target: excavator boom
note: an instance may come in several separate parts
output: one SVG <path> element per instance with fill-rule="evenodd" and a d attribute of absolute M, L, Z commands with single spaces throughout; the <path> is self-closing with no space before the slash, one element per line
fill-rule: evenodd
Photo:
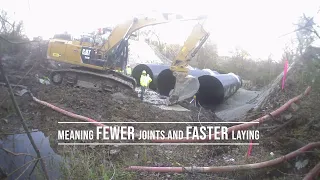
<path fill-rule="evenodd" d="M 161 14 L 161 17 L 156 17 L 158 18 L 152 17 L 146 17 L 134 18 L 133 20 L 129 20 L 121 24 L 118 24 L 112 31 L 106 43 L 101 47 L 100 46 L 101 50 L 102 50 L 107 52 L 115 48 L 121 41 L 121 40 L 129 38 L 132 34 L 133 33 L 138 30 L 145 27 L 150 26 L 169 23 L 175 20 L 184 21 L 197 20 L 202 19 L 202 17 L 190 18 L 183 18 L 179 15 L 175 15 L 176 17 L 172 19 L 169 19 L 168 14 Z"/>
<path fill-rule="evenodd" d="M 169 95 L 168 101 L 168 105 L 172 105 L 180 101 L 193 97 L 197 92 L 200 86 L 199 80 L 195 77 L 188 75 L 189 68 L 188 70 L 189 61 L 192 59 L 208 38 L 210 34 L 203 29 L 203 24 L 198 23 L 193 29 L 191 33 L 176 57 L 173 61 L 170 69 L 173 73 L 176 79 L 174 88 Z"/>

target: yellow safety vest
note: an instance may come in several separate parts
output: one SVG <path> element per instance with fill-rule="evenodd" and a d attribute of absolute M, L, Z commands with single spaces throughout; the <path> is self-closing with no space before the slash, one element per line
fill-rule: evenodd
<path fill-rule="evenodd" d="M 152 82 L 152 79 L 146 75 L 141 75 L 140 80 L 140 85 L 144 87 L 148 87 L 149 83 Z"/>
<path fill-rule="evenodd" d="M 132 69 L 130 67 L 126 69 L 127 75 L 131 75 L 132 71 Z"/>

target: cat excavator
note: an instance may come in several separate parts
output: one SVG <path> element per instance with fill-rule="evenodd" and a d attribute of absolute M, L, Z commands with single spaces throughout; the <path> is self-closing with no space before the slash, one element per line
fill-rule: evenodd
<path fill-rule="evenodd" d="M 110 33 L 106 40 L 96 41 L 87 36 L 80 39 L 73 39 L 68 35 L 61 35 L 49 40 L 47 52 L 47 59 L 56 61 L 70 67 L 62 69 L 53 70 L 50 75 L 50 79 L 53 84 L 58 85 L 64 83 L 89 88 L 100 89 L 112 92 L 122 91 L 127 89 L 134 90 L 136 83 L 135 79 L 118 72 L 116 70 L 124 70 L 128 61 L 128 41 L 135 31 L 145 27 L 172 22 L 174 20 L 182 21 L 201 20 L 205 17 L 201 17 L 185 19 L 180 16 L 176 15 L 174 19 L 170 19 L 168 14 L 163 14 L 160 18 L 144 17 L 138 17 L 115 26 L 112 30 L 108 28 L 103 29 L 100 35 Z M 177 87 L 191 81 L 186 75 L 188 72 L 186 68 L 190 59 L 197 51 L 202 44 L 197 42 L 200 40 L 203 41 L 207 37 L 200 28 L 194 28 L 194 30 L 188 39 L 172 65 L 171 70 L 174 71 L 177 78 L 187 79 L 188 81 L 178 80 L 176 85 L 177 91 L 173 91 L 173 97 L 171 101 L 173 103 L 179 100 L 179 93 L 183 92 Z M 193 84 L 198 84 L 192 80 Z M 59 38 L 61 37 L 68 37 L 66 38 Z"/>

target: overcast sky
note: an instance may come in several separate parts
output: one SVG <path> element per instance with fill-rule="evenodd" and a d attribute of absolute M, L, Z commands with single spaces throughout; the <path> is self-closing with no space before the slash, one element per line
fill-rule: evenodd
<path fill-rule="evenodd" d="M 211 33 L 210 39 L 218 45 L 219 55 L 227 55 L 229 51 L 237 45 L 248 51 L 253 57 L 262 58 L 267 58 L 271 52 L 274 58 L 280 58 L 285 43 L 291 35 L 280 38 L 278 37 L 294 30 L 293 24 L 303 12 L 311 16 L 315 16 L 320 6 L 320 1 L 316 0 L 268 0 L 263 1 L 255 0 L 225 0 L 221 1 L 205 0 L 120 0 L 113 1 L 105 0 L 92 0 L 88 1 L 78 0 L 0 0 L 1 8 L 9 12 L 12 18 L 19 20 L 23 20 L 25 24 L 25 32 L 31 37 L 40 35 L 46 38 L 52 37 L 56 33 L 60 33 L 66 31 L 73 33 L 89 32 L 99 27 L 112 26 L 128 19 L 135 15 L 155 10 L 165 12 L 179 13 L 185 16 L 190 16 L 207 15 L 206 27 Z M 154 27 L 161 35 L 161 39 L 170 43 L 178 43 L 182 44 L 190 32 L 195 22 L 184 22 L 184 23 L 160 25 Z M 318 17 L 315 21 L 320 22 Z"/>

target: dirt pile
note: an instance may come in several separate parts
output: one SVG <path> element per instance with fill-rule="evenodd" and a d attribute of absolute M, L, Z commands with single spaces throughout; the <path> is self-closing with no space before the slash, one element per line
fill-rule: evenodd
<path fill-rule="evenodd" d="M 146 103 L 142 103 L 135 92 L 126 92 L 113 94 L 106 92 L 102 92 L 90 89 L 80 88 L 68 86 L 57 86 L 50 84 L 42 84 L 38 79 L 46 79 L 50 74 L 50 70 L 56 68 L 57 65 L 44 59 L 43 56 L 39 56 L 39 49 L 34 48 L 34 51 L 29 54 L 24 67 L 18 67 L 6 62 L 16 60 L 14 57 L 3 60 L 7 65 L 6 71 L 10 81 L 13 84 L 18 84 L 26 86 L 35 96 L 41 100 L 46 101 L 69 111 L 95 119 L 99 121 L 116 121 L 120 122 L 141 121 L 155 122 L 162 121 L 196 121 L 211 118 L 200 114 L 198 118 L 197 110 L 186 112 L 166 111 Z M 32 127 L 40 129 L 47 128 L 53 131 L 62 127 L 57 124 L 58 121 L 76 121 L 76 120 L 66 117 L 49 109 L 43 107 L 31 101 L 27 94 L 22 97 L 16 97 L 22 107 L 22 111 L 30 118 Z M 1 117 L 5 117 L 14 112 L 11 106 L 11 101 L 5 88 L 2 88 L 0 98 L 2 101 L 1 106 L 5 111 Z M 7 131 L 12 132 L 14 127 L 10 127 L 11 123 L 5 126 Z M 163 128 L 158 123 L 157 128 Z M 142 128 L 149 128 L 145 124 Z M 34 60 L 29 60 L 32 56 Z M 171 125 L 170 128 L 176 128 Z"/>

